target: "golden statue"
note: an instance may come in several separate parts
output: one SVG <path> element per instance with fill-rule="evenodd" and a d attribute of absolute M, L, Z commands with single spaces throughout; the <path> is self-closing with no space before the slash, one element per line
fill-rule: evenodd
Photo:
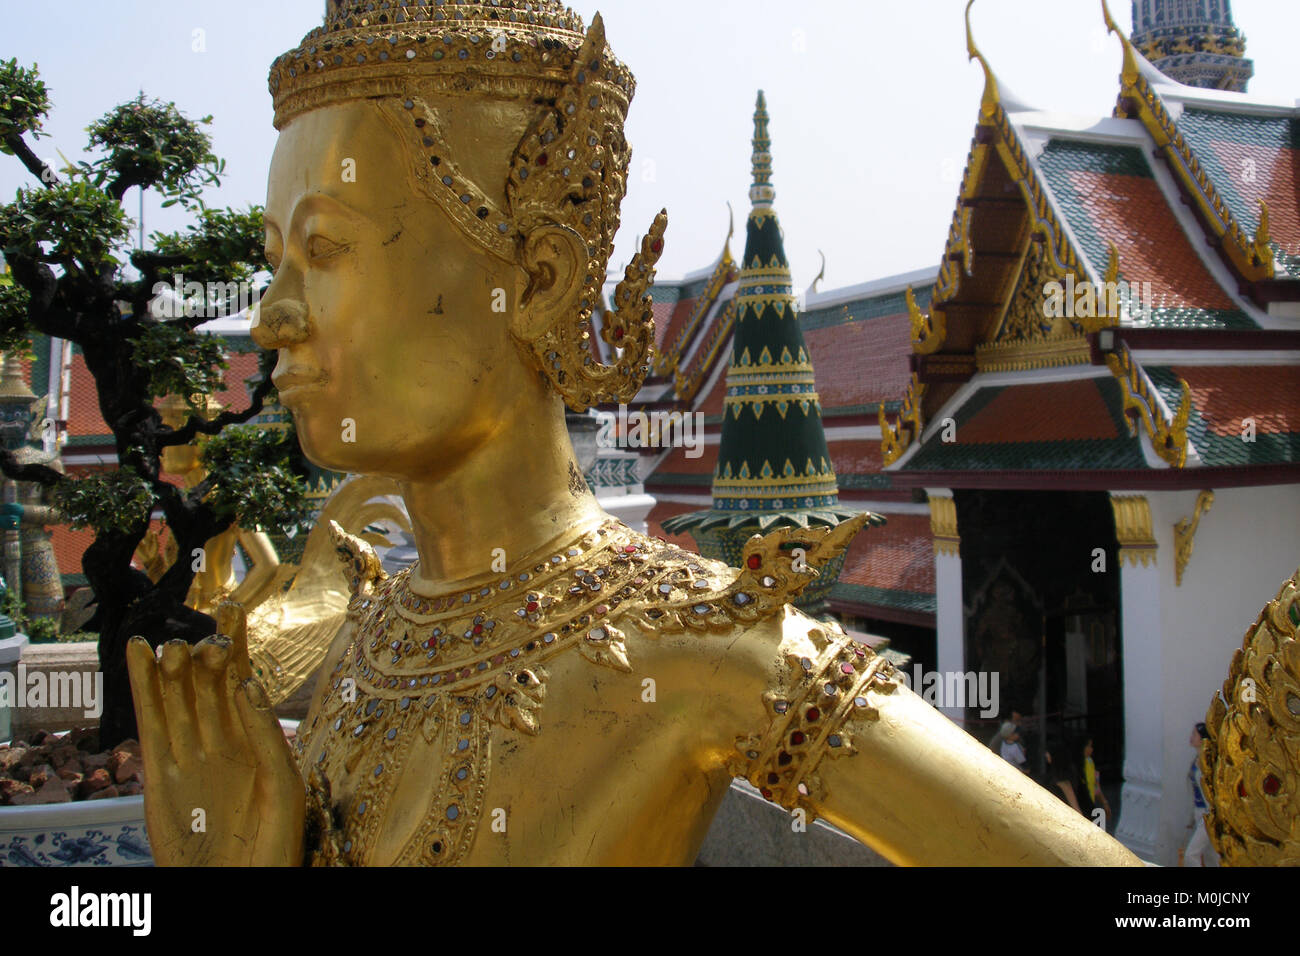
<path fill-rule="evenodd" d="M 248 609 L 255 607 L 271 593 L 280 563 L 274 545 L 265 532 L 233 526 L 205 543 L 202 563 L 196 572 L 185 602 L 187 606 L 206 614 L 213 614 L 217 606 L 225 600 L 233 601 Z M 163 448 L 162 465 L 165 471 L 180 478 L 184 489 L 192 489 L 205 479 L 207 472 L 199 457 L 207 436 L 201 436 L 189 444 Z M 160 532 L 146 536 L 136 550 L 136 557 L 152 581 L 158 581 L 177 558 L 175 537 Z M 180 396 L 170 395 L 160 403 L 159 410 L 164 423 L 173 428 L 182 426 L 190 414 L 189 404 Z M 232 563 L 237 544 L 252 562 L 241 582 L 236 579 Z M 214 396 L 200 396 L 204 417 L 211 419 L 222 409 Z"/>
<path fill-rule="evenodd" d="M 865 515 L 830 529 L 788 529 L 749 541 L 739 570 L 635 533 L 602 513 L 578 470 L 564 425 L 564 408 L 629 400 L 646 374 L 653 329 L 648 291 L 667 219 L 657 217 L 600 324 L 603 340 L 619 349 L 616 365 L 600 364 L 588 345 L 631 155 L 622 133 L 634 79 L 607 49 L 599 15 L 589 28 L 552 0 L 402 7 L 333 0 L 324 25 L 271 68 L 278 138 L 268 182 L 267 253 L 276 270 L 252 335 L 280 355 L 274 379 L 308 458 L 324 467 L 394 479 L 410 515 L 419 560 L 389 577 L 366 542 L 333 528 L 351 599 L 295 746 L 287 745 L 243 651 L 246 628 L 233 604 L 217 610 L 221 637 L 152 650 L 137 638 L 128 651 L 147 776 L 146 811 L 154 858 L 161 864 L 691 864 L 732 778 L 743 775 L 783 808 L 828 820 L 900 864 L 1140 864 L 1125 847 L 992 753 L 905 687 L 885 659 L 788 603 L 869 519 Z M 207 809 L 206 832 L 191 832 L 193 807 Z"/>

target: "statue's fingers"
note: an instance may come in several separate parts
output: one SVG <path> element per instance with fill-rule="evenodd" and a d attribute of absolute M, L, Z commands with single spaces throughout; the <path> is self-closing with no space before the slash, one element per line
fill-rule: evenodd
<path fill-rule="evenodd" d="M 241 682 L 253 678 L 248 646 L 247 627 L 247 616 L 242 604 L 231 601 L 223 601 L 217 608 L 215 614 L 218 633 L 229 637 L 232 643 L 232 663 L 235 673 Z"/>
<path fill-rule="evenodd" d="M 133 703 L 141 746 L 142 760 L 146 779 L 158 781 L 164 778 L 164 766 L 174 762 L 171 752 L 169 731 L 154 651 L 142 637 L 136 636 L 129 639 L 126 650 L 126 658 L 132 690 Z"/>
<path fill-rule="evenodd" d="M 297 768 L 281 727 L 266 692 L 257 681 L 251 679 L 244 682 L 236 698 L 236 706 L 260 772 L 257 776 L 258 795 L 270 805 L 281 806 L 291 793 L 301 790 L 302 784 Z"/>
<path fill-rule="evenodd" d="M 224 753 L 231 756 L 245 748 L 244 730 L 233 710 L 232 697 L 238 686 L 231 678 L 231 640 L 225 636 L 216 635 L 199 642 L 192 650 L 192 663 L 198 733 L 205 751 L 209 753 Z"/>
<path fill-rule="evenodd" d="M 173 758 L 183 772 L 199 758 L 201 745 L 196 719 L 190 647 L 185 641 L 169 640 L 163 646 L 158 668 L 161 677 L 162 701 L 169 729 Z"/>

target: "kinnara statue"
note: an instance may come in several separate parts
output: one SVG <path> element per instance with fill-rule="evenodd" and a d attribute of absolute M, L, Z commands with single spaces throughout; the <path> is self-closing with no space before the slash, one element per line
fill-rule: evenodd
<path fill-rule="evenodd" d="M 589 26 L 551 0 L 411 5 L 333 0 L 325 24 L 272 66 L 270 83 L 279 135 L 269 176 L 266 249 L 276 272 L 252 333 L 260 346 L 280 351 L 273 378 L 309 459 L 323 467 L 395 480 L 411 517 L 418 561 L 390 577 L 366 542 L 337 530 L 351 597 L 296 744 L 286 744 L 260 682 L 250 673 L 238 609 L 226 604 L 217 614 L 222 635 L 196 645 L 131 643 L 129 657 L 147 777 L 146 809 L 153 852 L 159 864 L 691 864 L 732 778 L 747 778 L 772 802 L 828 820 L 896 862 L 963 864 L 1140 864 L 1126 848 L 974 740 L 905 687 L 888 664 L 834 626 L 806 617 L 788 603 L 867 521 L 866 515 L 825 530 L 788 529 L 749 541 L 738 570 L 636 533 L 604 514 L 577 470 L 563 411 L 631 399 L 645 375 L 653 336 L 649 289 L 667 219 L 652 224 L 597 330 L 592 323 L 614 237 L 631 152 L 622 134 L 634 79 L 608 49 L 599 15 Z M 616 364 L 601 364 L 589 344 L 594 333 L 616 348 Z M 206 808 L 207 830 L 192 833 L 192 808 Z"/>

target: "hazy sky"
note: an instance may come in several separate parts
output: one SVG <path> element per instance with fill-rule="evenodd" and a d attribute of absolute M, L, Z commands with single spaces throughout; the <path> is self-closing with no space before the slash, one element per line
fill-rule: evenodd
<path fill-rule="evenodd" d="M 622 263 L 660 206 L 668 207 L 670 222 L 660 275 L 679 276 L 713 263 L 726 232 L 727 200 L 735 206 L 742 250 L 755 90 L 767 91 L 777 203 L 798 289 L 817 274 L 819 248 L 827 257 L 826 289 L 938 264 L 978 109 L 983 73 L 966 55 L 961 0 L 652 0 L 578 0 L 574 8 L 587 20 L 600 9 L 612 48 L 639 81 L 626 132 L 635 152 L 614 266 Z M 5 0 L 0 6 L 0 58 L 38 64 L 55 103 L 39 156 L 79 158 L 86 124 L 138 92 L 175 102 L 192 117 L 212 114 L 215 151 L 227 160 L 227 178 L 210 199 L 215 205 L 261 204 L 274 137 L 266 79 L 269 63 L 322 21 L 323 0 L 60 0 L 51 4 Z M 1114 108 L 1121 54 L 1118 40 L 1105 34 L 1099 0 L 978 0 L 972 13 L 976 40 L 1005 87 L 1036 107 L 1100 117 Z M 1294 100 L 1300 93 L 1300 62 L 1295 55 L 1300 5 L 1289 0 L 1236 0 L 1233 13 L 1256 67 L 1250 93 Z M 183 226 L 184 214 L 145 198 L 148 231 Z M 30 181 L 14 158 L 0 155 L 0 197 Z M 1126 29 L 1132 14 L 1127 0 L 1112 0 L 1112 12 Z M 195 52 L 195 31 L 201 29 L 204 50 Z"/>

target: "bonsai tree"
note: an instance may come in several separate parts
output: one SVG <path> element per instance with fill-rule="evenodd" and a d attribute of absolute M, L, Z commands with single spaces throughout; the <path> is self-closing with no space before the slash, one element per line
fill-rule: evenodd
<path fill-rule="evenodd" d="M 39 138 L 50 106 L 48 92 L 36 69 L 0 60 L 0 151 L 17 159 L 36 180 L 0 209 L 0 244 L 14 282 L 0 289 L 0 350 L 30 349 L 32 332 L 73 341 L 94 378 L 100 413 L 114 436 L 117 468 L 77 478 L 40 465 L 18 465 L 9 452 L 0 453 L 0 468 L 11 478 L 55 486 L 55 502 L 71 527 L 92 527 L 96 536 L 83 555 L 83 571 L 97 599 L 97 611 L 86 629 L 96 630 L 105 685 L 100 744 L 108 747 L 136 732 L 125 660 L 126 641 L 138 634 L 155 646 L 173 638 L 193 643 L 215 632 L 215 621 L 183 604 L 205 543 L 237 521 L 245 527 L 294 528 L 307 517 L 305 473 L 292 433 L 267 429 L 230 429 L 257 416 L 273 389 L 269 374 L 274 353 L 263 354 L 260 377 L 246 409 L 227 409 L 209 420 L 200 413 L 201 397 L 222 387 L 224 342 L 195 328 L 230 310 L 230 292 L 266 272 L 261 208 L 212 210 L 202 203 L 201 190 L 218 183 L 224 164 L 213 155 L 203 124 L 183 116 L 173 104 L 137 98 L 111 110 L 87 129 L 94 159 L 54 170 L 37 157 L 27 140 Z M 132 186 L 161 193 L 164 206 L 179 204 L 197 216 L 187 230 L 151 236 L 152 249 L 128 250 L 132 222 L 123 209 L 123 197 Z M 210 436 L 204 455 L 209 471 L 204 481 L 188 491 L 159 478 L 162 449 L 191 442 L 199 435 Z M 179 557 L 155 584 L 131 560 L 159 509 L 176 540 Z M 186 397 L 192 413 L 180 428 L 166 426 L 154 402 L 171 393 Z M 6 505 L 10 521 L 21 506 Z"/>

